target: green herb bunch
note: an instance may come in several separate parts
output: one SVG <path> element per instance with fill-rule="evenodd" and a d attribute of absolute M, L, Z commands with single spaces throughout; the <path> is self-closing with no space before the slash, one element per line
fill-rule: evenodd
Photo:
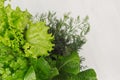
<path fill-rule="evenodd" d="M 93 69 L 89 69 L 84 71 L 81 71 L 81 62 L 82 58 L 79 57 L 78 50 L 82 48 L 81 47 L 86 41 L 85 36 L 89 30 L 89 23 L 87 22 L 88 18 L 88 17 L 81 21 L 79 16 L 75 19 L 69 16 L 69 14 L 64 15 L 64 17 L 59 19 L 58 20 L 54 13 L 42 14 L 38 17 L 34 19 L 33 18 L 33 17 L 27 10 L 23 11 L 18 7 L 15 8 L 17 9 L 12 9 L 10 4 L 9 3 L 6 7 L 4 4 L 6 0 L 0 0 L 0 80 L 96 80 L 96 74 L 94 70 Z M 80 29 L 80 34 L 79 32 Z"/>
<path fill-rule="evenodd" d="M 50 33 L 54 36 L 55 39 L 51 42 L 56 45 L 54 46 L 52 51 L 50 53 L 49 51 L 50 55 L 49 59 L 47 56 L 47 60 L 51 66 L 52 65 L 57 66 L 59 73 L 54 79 L 55 80 L 96 80 L 96 74 L 94 70 L 93 69 L 89 69 L 85 71 L 82 70 L 82 61 L 85 59 L 81 56 L 80 58 L 79 53 L 79 52 L 82 47 L 82 45 L 86 43 L 86 40 L 85 35 L 89 32 L 90 28 L 90 25 L 88 21 L 88 16 L 87 16 L 82 20 L 81 20 L 79 15 L 75 20 L 73 17 L 70 17 L 70 13 L 65 14 L 62 18 L 57 18 L 56 13 L 52 12 L 47 12 L 49 13 L 43 13 L 39 15 L 37 14 L 35 17 L 35 18 L 37 21 L 41 21 L 46 22 L 46 25 L 50 27 L 48 31 Z"/>
<path fill-rule="evenodd" d="M 88 15 L 87 18 L 86 16 L 84 20 L 80 20 L 80 17 L 79 16 L 75 19 L 69 16 L 70 15 L 69 13 L 64 15 L 63 17 L 59 19 L 56 17 L 56 13 L 48 12 L 50 13 L 42 13 L 42 14 L 38 16 L 38 14 L 36 17 L 38 21 L 43 21 L 47 23 L 46 25 L 50 27 L 49 32 L 50 34 L 51 32 L 53 36 L 54 34 L 55 40 L 52 42 L 55 44 L 54 49 L 51 53 L 56 53 L 62 55 L 66 55 L 72 52 L 73 51 L 78 51 L 85 42 L 86 42 L 85 35 L 89 32 L 90 26 L 88 22 Z"/>
<path fill-rule="evenodd" d="M 11 5 L 4 6 L 4 0 L 0 0 L 0 80 L 42 80 L 47 79 L 53 77 L 49 75 L 55 70 L 54 67 L 52 71 L 51 67 L 48 64 L 43 57 L 43 56 L 47 56 L 49 55 L 48 52 L 51 51 L 53 46 L 55 45 L 50 42 L 55 38 L 50 34 L 48 34 L 48 29 L 50 28 L 46 26 L 45 23 L 46 22 L 36 22 L 32 20 L 32 15 L 26 10 L 27 11 L 22 11 L 18 6 L 15 10 L 11 8 Z M 43 67 L 44 66 L 49 69 L 42 69 Z M 44 64 L 45 63 L 47 64 Z M 44 77 L 45 76 L 47 77 Z"/>

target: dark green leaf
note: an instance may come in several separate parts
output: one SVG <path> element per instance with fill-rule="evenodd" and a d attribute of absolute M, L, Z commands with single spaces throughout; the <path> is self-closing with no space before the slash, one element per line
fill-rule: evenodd
<path fill-rule="evenodd" d="M 51 67 L 47 61 L 42 57 L 41 57 L 37 60 L 38 59 L 34 59 L 33 65 L 35 69 L 36 77 L 37 75 L 37 80 L 47 80 L 51 79 L 55 76 L 59 74 L 58 70 L 56 69 L 58 68 L 51 68 Z"/>
<path fill-rule="evenodd" d="M 89 69 L 87 70 L 86 70 L 77 74 L 77 75 L 65 73 L 61 73 L 60 75 L 55 77 L 53 80 L 97 80 L 97 77 L 95 71 L 93 69 Z"/>
<path fill-rule="evenodd" d="M 59 59 L 57 63 L 57 64 L 59 71 L 64 72 L 70 73 L 73 74 L 78 74 L 80 71 L 80 58 L 78 54 L 79 53 L 74 52 L 68 56 L 65 56 Z"/>
<path fill-rule="evenodd" d="M 88 69 L 88 70 L 83 71 L 78 74 L 77 77 L 78 79 L 75 80 L 97 80 L 96 72 L 92 69 Z"/>
<path fill-rule="evenodd" d="M 52 68 L 50 74 L 50 79 L 51 79 L 59 74 L 58 69 L 56 68 Z"/>

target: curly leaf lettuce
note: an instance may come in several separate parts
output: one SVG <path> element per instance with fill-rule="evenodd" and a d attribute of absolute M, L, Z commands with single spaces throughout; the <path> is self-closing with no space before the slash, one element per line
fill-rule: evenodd
<path fill-rule="evenodd" d="M 5 45 L 12 48 L 15 52 L 16 51 L 20 52 L 22 50 L 20 50 L 24 44 L 25 43 L 24 34 L 24 30 L 30 21 L 31 17 L 31 15 L 26 11 L 21 11 L 20 8 L 17 7 L 14 11 L 9 4 L 8 6 L 7 4 L 6 8 L 4 5 L 1 9 L 0 7 L 0 42 L 1 42 Z"/>
<path fill-rule="evenodd" d="M 51 43 L 51 39 L 52 41 L 54 37 L 52 37 L 50 33 L 49 35 L 48 32 L 49 27 L 46 26 L 44 22 L 38 22 L 34 23 L 30 24 L 30 25 L 26 31 L 26 38 L 27 42 L 24 46 L 25 51 L 26 55 L 27 56 L 31 56 L 35 58 L 37 58 L 39 56 L 48 56 L 49 55 L 48 52 L 51 51 L 53 46 L 55 46 Z"/>
<path fill-rule="evenodd" d="M 31 57 L 35 58 L 39 56 L 43 56 L 44 54 L 48 55 L 48 51 L 51 51 L 52 49 L 53 43 L 52 45 L 51 41 L 54 37 L 51 36 L 51 34 L 48 34 L 47 31 L 49 28 L 44 25 L 46 23 L 41 22 L 37 22 L 33 23 L 31 17 L 32 17 L 30 13 L 29 12 L 20 10 L 20 9 L 18 6 L 15 10 L 13 9 L 12 9 L 10 5 L 4 6 L 4 1 L 6 0 L 0 0 L 0 80 L 26 80 L 31 78 L 30 76 L 33 74 L 39 74 L 33 71 L 35 70 L 31 67 L 29 66 L 33 66 L 30 62 L 33 62 L 29 60 Z M 50 70 L 50 74 L 52 74 L 53 76 L 56 75 L 51 73 L 56 71 L 56 69 L 52 68 L 54 69 Z M 33 35 L 31 34 L 36 35 L 37 33 L 37 36 L 30 37 Z M 48 65 L 50 64 L 46 65 L 46 66 L 44 70 L 46 70 L 47 66 L 50 66 Z M 34 77 L 33 75 L 33 79 L 36 79 L 35 75 Z M 28 57 L 25 56 L 27 55 L 32 55 L 30 56 Z M 30 53 L 31 52 L 33 53 Z"/>

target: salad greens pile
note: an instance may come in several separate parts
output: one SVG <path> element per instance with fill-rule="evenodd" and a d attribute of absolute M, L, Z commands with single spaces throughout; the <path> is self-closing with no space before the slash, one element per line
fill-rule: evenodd
<path fill-rule="evenodd" d="M 51 56 L 47 57 L 47 60 L 51 66 L 57 67 L 59 74 L 52 79 L 55 80 L 97 80 L 96 74 L 94 70 L 92 69 L 88 69 L 84 71 L 84 65 L 83 67 L 82 63 L 84 60 L 85 59 L 81 56 L 79 56 L 79 52 L 82 47 L 82 45 L 86 43 L 86 39 L 85 35 L 89 32 L 90 28 L 90 25 L 88 21 L 88 16 L 86 16 L 82 21 L 79 16 L 76 18 L 70 17 L 70 15 L 69 13 L 65 14 L 64 15 L 62 18 L 57 18 L 56 13 L 52 12 L 48 12 L 48 13 L 37 14 L 34 19 L 40 22 L 43 21 L 47 23 L 45 24 L 51 28 L 47 31 L 50 33 L 54 36 L 55 39 L 51 42 L 55 44 L 55 46 L 53 46 L 53 49 L 50 53 L 49 51 L 50 55 Z"/>
<path fill-rule="evenodd" d="M 78 56 L 78 51 L 81 47 L 81 45 L 85 43 L 85 41 L 83 33 L 87 33 L 89 29 L 89 27 L 86 29 L 81 29 L 82 31 L 80 34 L 80 36 L 76 34 L 71 33 L 70 35 L 69 33 L 76 30 L 71 27 L 74 25 L 70 24 L 73 22 L 63 23 L 66 22 L 62 20 L 58 20 L 58 19 L 51 16 L 53 14 L 49 14 L 46 18 L 45 16 L 39 18 L 40 20 L 35 21 L 32 16 L 27 10 L 23 11 L 18 7 L 15 8 L 17 9 L 12 9 L 10 4 L 9 3 L 6 7 L 5 4 L 4 6 L 5 0 L 0 0 L 0 80 L 96 80 L 96 74 L 94 70 L 93 69 L 89 69 L 84 71 L 81 71 L 81 67 L 80 65 L 81 59 L 79 55 Z M 66 21 L 70 19 L 67 16 L 64 16 Z M 71 32 L 66 30 L 70 28 Z M 67 29 L 65 28 L 64 27 L 67 26 Z M 71 18 L 70 21 L 72 21 L 72 19 Z M 62 27 L 63 26 L 63 29 L 61 29 Z"/>

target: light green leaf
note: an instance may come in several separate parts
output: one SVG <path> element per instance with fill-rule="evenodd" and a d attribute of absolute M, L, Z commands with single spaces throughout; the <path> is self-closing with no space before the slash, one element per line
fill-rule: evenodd
<path fill-rule="evenodd" d="M 24 78 L 24 80 L 36 80 L 36 76 L 33 66 L 31 66 L 28 70 Z"/>
<path fill-rule="evenodd" d="M 14 29 L 21 31 L 19 32 L 23 32 L 25 28 L 28 24 L 30 22 L 31 14 L 29 12 L 25 11 L 22 11 L 18 6 L 14 11 L 11 7 L 11 5 L 7 5 L 5 8 L 5 9 L 7 13 L 6 12 L 7 16 L 9 25 L 11 28 L 16 28 Z"/>
<path fill-rule="evenodd" d="M 53 46 L 55 46 L 51 43 L 51 39 L 52 41 L 54 37 L 52 37 L 50 33 L 49 35 L 48 32 L 49 27 L 46 26 L 44 22 L 39 22 L 35 23 L 32 23 L 28 29 L 27 30 L 26 35 L 26 39 L 28 43 L 26 43 L 24 47 L 26 55 L 27 56 L 31 56 L 35 58 L 39 56 L 48 56 L 48 54 L 49 56 L 48 51 L 51 51 Z"/>

